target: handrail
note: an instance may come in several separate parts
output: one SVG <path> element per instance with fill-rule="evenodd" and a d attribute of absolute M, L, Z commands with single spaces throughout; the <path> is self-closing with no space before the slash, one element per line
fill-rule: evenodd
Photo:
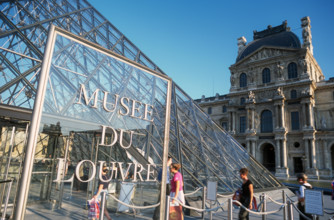
<path fill-rule="evenodd" d="M 266 197 L 267 198 L 273 202 L 274 203 L 278 205 L 287 205 L 285 203 L 281 203 L 274 200 L 269 196 L 267 194 Z"/>
<path fill-rule="evenodd" d="M 214 208 L 208 209 L 201 209 L 195 208 L 191 206 L 188 206 L 184 204 L 176 198 L 172 197 L 170 198 L 173 199 L 177 202 L 183 207 L 189 209 L 194 210 L 198 212 L 206 212 L 215 211 L 220 208 L 221 208 L 221 205 L 218 206 Z"/>
<path fill-rule="evenodd" d="M 251 210 L 242 205 L 242 203 L 241 203 L 237 200 L 232 200 L 232 202 L 234 202 L 238 204 L 243 208 L 249 212 L 257 215 L 267 215 L 276 213 L 282 210 L 286 205 L 287 204 L 282 205 L 278 210 L 275 210 L 267 212 L 259 212 Z"/>
<path fill-rule="evenodd" d="M 138 206 L 130 205 L 118 199 L 114 196 L 110 194 L 108 194 L 109 196 L 118 202 L 125 206 L 130 207 L 128 208 L 141 209 L 145 209 L 154 208 L 160 205 L 160 202 L 156 204 L 148 206 Z"/>
<path fill-rule="evenodd" d="M 216 195 L 219 197 L 227 198 L 230 197 L 234 195 L 234 193 L 226 195 L 218 194 Z"/>
<path fill-rule="evenodd" d="M 194 191 L 190 193 L 184 194 L 184 196 L 188 196 L 194 194 L 199 191 L 199 190 L 203 188 L 204 187 L 200 187 Z"/>
<path fill-rule="evenodd" d="M 258 210 L 254 211 L 247 208 L 241 203 L 237 200 L 230 200 L 234 203 L 236 203 L 249 212 L 256 215 L 268 215 L 276 213 L 280 211 L 286 206 L 289 204 L 287 203 L 281 203 L 274 200 L 271 197 L 267 196 L 266 197 L 274 203 L 278 205 L 280 205 L 279 209 L 271 211 L 263 212 L 258 211 Z M 207 212 L 216 211 L 220 208 L 222 208 L 222 205 L 218 203 L 219 205 L 213 208 L 207 209 L 201 209 L 190 206 L 184 204 L 176 198 L 171 197 L 171 199 L 173 199 L 177 202 L 183 207 L 189 209 L 194 210 L 198 212 Z M 160 202 L 156 204 L 149 206 L 135 206 L 127 204 L 121 201 L 114 196 L 110 194 L 109 195 L 118 202 L 125 206 L 132 208 L 139 209 L 145 209 L 152 208 L 156 207 L 160 205 Z M 287 194 L 286 196 L 291 202 L 290 204 L 296 209 L 298 213 L 308 220 L 312 220 L 303 213 L 297 208 L 295 204 L 296 202 L 291 199 Z M 200 188 L 195 191 L 191 193 L 187 194 L 188 195 L 193 194 L 199 190 L 202 188 Z M 227 195 L 225 196 L 218 194 L 216 196 L 227 197 Z M 334 214 L 334 213 L 329 213 L 325 211 L 323 211 L 327 214 L 331 214 L 330 215 Z M 262 202 L 260 202 L 259 206 L 260 206 Z"/>

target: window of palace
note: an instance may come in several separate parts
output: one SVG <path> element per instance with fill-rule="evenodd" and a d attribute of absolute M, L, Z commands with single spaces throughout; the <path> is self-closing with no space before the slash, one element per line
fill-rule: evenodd
<path fill-rule="evenodd" d="M 294 130 L 299 130 L 300 125 L 299 124 L 299 112 L 291 112 L 291 129 Z"/>
<path fill-rule="evenodd" d="M 268 110 L 264 110 L 261 115 L 261 132 L 264 133 L 269 133 L 273 131 L 272 113 L 272 112 Z"/>
<path fill-rule="evenodd" d="M 263 68 L 262 74 L 262 78 L 263 84 L 268 83 L 270 83 L 271 80 L 270 75 L 270 70 L 269 68 L 265 68 L 264 70 Z"/>
<path fill-rule="evenodd" d="M 227 122 L 222 122 L 221 124 L 224 130 L 227 130 Z"/>
<path fill-rule="evenodd" d="M 240 87 L 246 87 L 247 85 L 247 75 L 244 73 L 243 72 L 240 76 Z"/>
<path fill-rule="evenodd" d="M 209 107 L 208 110 L 208 114 L 212 114 L 212 107 Z"/>
<path fill-rule="evenodd" d="M 244 105 L 245 103 L 245 99 L 246 98 L 242 97 L 240 99 L 240 105 Z"/>
<path fill-rule="evenodd" d="M 297 97 L 297 91 L 295 90 L 291 90 L 290 95 L 291 100 L 292 99 L 296 99 Z"/>
<path fill-rule="evenodd" d="M 298 77 L 297 70 L 297 64 L 293 62 L 289 64 L 288 67 L 288 78 L 291 79 L 296 78 Z"/>
<path fill-rule="evenodd" d="M 246 116 L 241 116 L 240 119 L 240 133 L 245 133 L 246 127 Z"/>
<path fill-rule="evenodd" d="M 227 108 L 224 104 L 224 106 L 222 106 L 222 112 L 225 113 L 227 112 Z"/>
<path fill-rule="evenodd" d="M 299 142 L 295 142 L 294 145 L 295 148 L 299 148 L 300 147 L 300 143 Z"/>

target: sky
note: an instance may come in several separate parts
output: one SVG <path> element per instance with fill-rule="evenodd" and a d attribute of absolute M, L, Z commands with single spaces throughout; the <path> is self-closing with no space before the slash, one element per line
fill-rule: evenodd
<path fill-rule="evenodd" d="M 193 99 L 199 99 L 203 96 L 208 97 L 213 96 L 217 93 L 221 95 L 229 93 L 230 85 L 230 74 L 229 67 L 234 64 L 237 56 L 237 39 L 243 35 L 250 43 L 253 39 L 253 30 L 262 31 L 269 25 L 276 26 L 287 20 L 288 26 L 299 38 L 302 44 L 301 18 L 309 16 L 311 20 L 311 27 L 314 56 L 321 68 L 326 80 L 334 76 L 334 18 L 333 14 L 334 8 L 334 0 L 282 0 L 278 1 L 270 0 L 183 0 L 88 0 L 93 6 L 147 56 Z"/>

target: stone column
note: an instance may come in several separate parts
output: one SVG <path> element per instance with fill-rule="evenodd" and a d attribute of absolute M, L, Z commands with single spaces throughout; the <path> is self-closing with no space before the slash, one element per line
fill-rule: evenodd
<path fill-rule="evenodd" d="M 279 105 L 276 105 L 275 109 L 276 121 L 275 119 L 276 128 L 277 130 L 280 126 L 279 125 L 280 118 L 279 120 L 280 116 L 279 118 L 279 113 L 278 108 L 279 110 Z"/>
<path fill-rule="evenodd" d="M 284 108 L 284 104 L 282 104 L 281 106 L 280 104 L 281 116 L 281 127 L 284 128 L 285 128 L 285 116 L 284 111 L 285 113 Z"/>
<path fill-rule="evenodd" d="M 323 144 L 324 150 L 323 155 L 324 153 L 324 159 L 323 157 L 325 164 L 325 169 L 327 169 L 331 170 L 330 158 L 331 154 L 330 149 L 326 140 L 323 140 Z M 331 162 L 334 163 L 334 161 Z"/>
<path fill-rule="evenodd" d="M 324 160 L 321 160 L 323 151 L 324 150 L 323 145 L 323 144 L 322 140 L 318 139 L 315 142 L 317 147 L 316 150 L 316 159 L 317 163 L 316 166 L 320 169 L 324 169 Z"/>
<path fill-rule="evenodd" d="M 252 109 L 252 125 L 251 129 L 254 130 L 255 130 L 255 111 L 256 110 Z"/>
<path fill-rule="evenodd" d="M 308 103 L 309 115 L 309 126 L 313 128 L 314 128 L 314 124 L 313 109 L 313 104 L 312 103 Z"/>
<path fill-rule="evenodd" d="M 305 163 L 306 167 L 304 168 L 308 169 L 310 168 L 310 164 L 309 151 L 309 141 L 308 139 L 304 139 L 305 149 L 306 165 Z"/>
<path fill-rule="evenodd" d="M 286 140 L 282 140 L 282 168 L 287 168 L 287 153 Z"/>
<path fill-rule="evenodd" d="M 276 139 L 276 150 L 277 148 L 276 155 L 276 168 L 280 168 L 281 166 L 281 153 L 280 144 L 280 140 L 278 139 Z"/>
<path fill-rule="evenodd" d="M 281 136 L 276 139 L 277 154 L 276 158 L 279 158 L 277 159 L 276 174 L 274 174 L 278 177 L 288 178 L 289 176 L 289 170 L 287 166 L 287 156 L 286 143 L 285 136 Z"/>
<path fill-rule="evenodd" d="M 309 103 L 304 104 L 305 106 L 305 113 L 306 127 L 309 127 L 310 125 L 310 120 L 309 115 L 310 117 L 309 107 Z"/>
<path fill-rule="evenodd" d="M 316 169 L 317 168 L 316 163 L 316 152 L 315 145 L 315 141 L 314 139 L 310 139 L 310 147 L 311 159 L 310 157 L 311 161 L 311 164 L 313 169 Z"/>
<path fill-rule="evenodd" d="M 278 106 L 278 115 L 279 119 L 278 122 L 279 128 L 282 128 L 282 121 L 283 119 L 282 114 L 282 109 L 281 111 L 282 105 L 278 105 L 277 108 Z"/>
<path fill-rule="evenodd" d="M 251 147 L 249 139 L 248 141 L 247 139 L 246 144 L 247 152 L 250 153 L 251 151 L 250 147 L 251 149 Z"/>
<path fill-rule="evenodd" d="M 252 111 L 248 108 L 246 108 L 247 114 L 246 127 L 249 132 L 251 130 L 250 125 L 251 127 L 251 120 L 250 122 L 251 118 L 251 114 L 250 111 Z"/>
<path fill-rule="evenodd" d="M 234 112 L 232 112 L 232 132 L 235 133 L 236 117 L 235 119 L 236 116 L 236 113 Z"/>
<path fill-rule="evenodd" d="M 304 126 L 302 127 L 307 127 L 306 116 L 305 104 L 303 102 L 302 105 L 302 117 L 304 118 L 303 122 L 304 120 Z"/>
<path fill-rule="evenodd" d="M 252 154 L 255 159 L 256 157 L 255 153 L 256 151 L 255 150 L 256 146 L 255 145 L 255 141 L 253 141 L 255 140 L 251 141 L 252 149 Z"/>
<path fill-rule="evenodd" d="M 229 127 L 228 125 L 229 129 L 228 128 L 229 132 L 232 132 L 232 122 L 233 124 L 232 116 L 232 112 L 229 112 Z"/>

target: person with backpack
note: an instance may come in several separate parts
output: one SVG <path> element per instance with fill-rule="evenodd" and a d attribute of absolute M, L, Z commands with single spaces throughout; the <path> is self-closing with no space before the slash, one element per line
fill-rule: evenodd
<path fill-rule="evenodd" d="M 305 211 L 305 189 L 312 189 L 312 185 L 307 182 L 307 175 L 303 173 L 302 173 L 297 176 L 297 180 L 300 185 L 299 189 L 296 192 L 296 194 L 298 198 L 298 209 L 306 216 L 312 219 L 312 215 L 310 214 L 306 214 Z M 300 220 L 303 220 L 307 218 L 304 218 L 300 213 Z"/>

